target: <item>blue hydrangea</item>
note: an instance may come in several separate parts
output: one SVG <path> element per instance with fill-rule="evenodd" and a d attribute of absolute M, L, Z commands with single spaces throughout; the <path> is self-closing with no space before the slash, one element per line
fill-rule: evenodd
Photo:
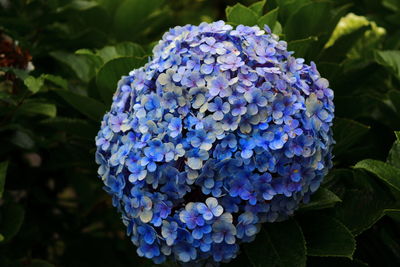
<path fill-rule="evenodd" d="M 113 205 L 120 211 L 129 236 L 137 248 L 137 253 L 158 263 L 171 259 L 191 266 L 207 262 L 217 266 L 219 262 L 227 262 L 236 257 L 241 243 L 253 241 L 262 223 L 281 221 L 291 216 L 301 203 L 308 201 L 311 194 L 317 190 L 332 164 L 332 121 L 334 117 L 333 93 L 327 80 L 321 77 L 314 63 L 306 65 L 303 59 L 293 57 L 293 52 L 287 51 L 287 43 L 270 32 L 268 26 L 263 29 L 240 25 L 235 28 L 220 21 L 209 24 L 203 23 L 198 26 L 188 25 L 171 29 L 154 48 L 152 57 L 146 65 L 129 73 L 120 80 L 110 111 L 105 115 L 96 140 L 96 162 L 100 165 L 98 173 L 105 185 L 105 189 L 113 198 Z"/>

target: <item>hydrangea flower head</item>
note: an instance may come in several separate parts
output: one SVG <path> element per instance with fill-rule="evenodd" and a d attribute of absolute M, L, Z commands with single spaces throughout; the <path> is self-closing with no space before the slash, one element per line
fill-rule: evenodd
<path fill-rule="evenodd" d="M 251 242 L 259 231 L 262 223 L 280 221 L 290 217 L 301 203 L 308 201 L 311 194 L 317 190 L 323 178 L 331 167 L 333 138 L 331 128 L 334 115 L 333 93 L 327 80 L 321 77 L 314 63 L 307 65 L 303 59 L 293 57 L 293 52 L 287 51 L 287 43 L 280 40 L 266 28 L 239 26 L 235 29 L 221 21 L 209 24 L 203 23 L 198 26 L 188 25 L 171 29 L 154 48 L 152 57 L 146 65 L 129 73 L 120 80 L 111 109 L 104 117 L 96 142 L 96 161 L 100 165 L 98 173 L 105 185 L 105 189 L 113 198 L 113 205 L 121 212 L 123 221 L 139 255 L 160 263 L 169 259 L 189 264 L 228 262 L 237 256 L 241 242 Z"/>

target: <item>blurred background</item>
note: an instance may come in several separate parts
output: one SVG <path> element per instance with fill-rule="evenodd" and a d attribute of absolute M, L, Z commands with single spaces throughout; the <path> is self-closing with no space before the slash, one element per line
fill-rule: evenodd
<path fill-rule="evenodd" d="M 102 183 L 97 177 L 97 167 L 94 160 L 94 138 L 100 126 L 101 117 L 110 105 L 113 92 L 120 77 L 142 64 L 164 32 L 177 25 L 226 20 L 232 24 L 269 25 L 273 32 L 288 42 L 290 49 L 296 51 L 295 56 L 305 58 L 307 63 L 315 61 L 322 76 L 328 78 L 335 93 L 336 117 L 334 132 L 336 141 L 334 167 L 322 188 L 309 205 L 302 208 L 291 221 L 297 228 L 300 245 L 292 244 L 283 225 L 282 237 L 267 231 L 275 226 L 265 225 L 265 232 L 252 244 L 246 246 L 238 258 L 228 266 L 400 266 L 400 204 L 400 145 L 395 133 L 400 127 L 400 0 L 338 0 L 334 1 L 290 0 L 245 1 L 213 0 L 0 0 L 0 266 L 152 266 L 151 261 L 138 257 L 135 248 L 125 234 L 125 227 L 111 204 L 111 199 L 102 189 Z M 275 254 L 263 253 L 272 246 Z M 320 222 L 321 215 L 331 219 Z M 175 266 L 174 262 L 164 266 Z"/>

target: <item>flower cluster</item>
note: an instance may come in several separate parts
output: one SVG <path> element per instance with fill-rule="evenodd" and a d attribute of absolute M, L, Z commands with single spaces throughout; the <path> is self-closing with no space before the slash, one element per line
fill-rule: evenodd
<path fill-rule="evenodd" d="M 113 196 L 113 204 L 122 214 L 123 221 L 139 255 L 160 263 L 168 258 L 192 265 L 199 262 L 227 262 L 237 255 L 240 242 L 251 242 L 259 231 L 262 223 L 279 221 L 291 216 L 301 202 L 307 202 L 311 194 L 316 191 L 331 165 L 333 105 L 333 94 L 326 79 L 321 78 L 314 63 L 306 66 L 303 59 L 293 57 L 287 50 L 287 43 L 278 39 L 267 26 L 263 29 L 238 25 L 235 29 L 221 21 L 209 24 L 203 23 L 198 26 L 175 27 L 165 34 L 153 51 L 154 55 L 144 67 L 132 71 L 120 80 L 110 112 L 105 115 L 96 140 L 97 149 L 96 160 L 100 166 L 98 172 L 105 185 L 105 190 Z"/>

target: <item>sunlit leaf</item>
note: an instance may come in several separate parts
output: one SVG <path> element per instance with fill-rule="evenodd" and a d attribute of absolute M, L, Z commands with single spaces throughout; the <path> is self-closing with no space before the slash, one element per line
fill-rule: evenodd
<path fill-rule="evenodd" d="M 249 8 L 246 7 L 239 3 L 231 7 L 227 8 L 226 11 L 226 15 L 228 22 L 231 22 L 235 24 L 241 24 L 249 26 L 253 26 L 257 24 L 257 15 L 254 11 Z"/>

